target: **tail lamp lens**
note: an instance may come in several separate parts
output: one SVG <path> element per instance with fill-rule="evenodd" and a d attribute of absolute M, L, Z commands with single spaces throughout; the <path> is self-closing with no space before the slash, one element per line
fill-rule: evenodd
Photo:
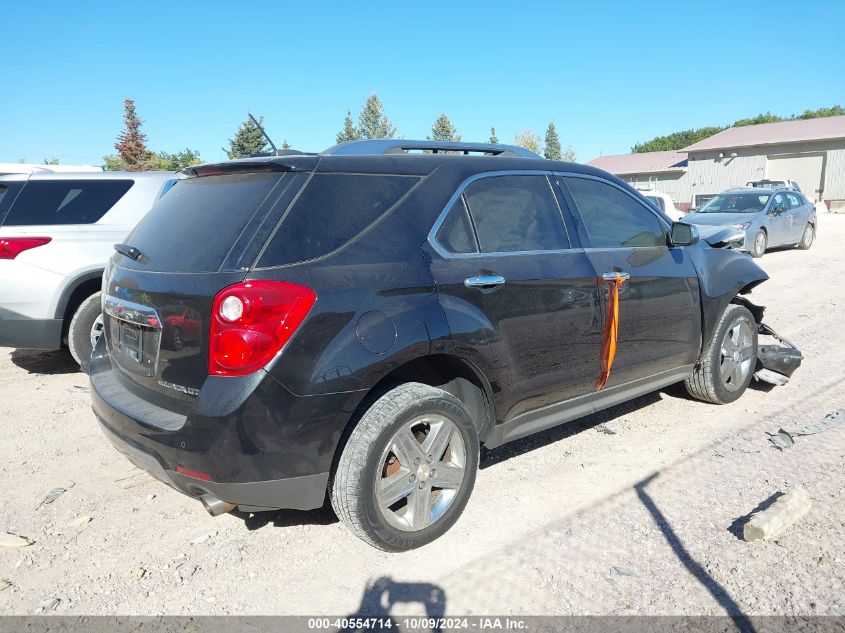
<path fill-rule="evenodd" d="M 16 258 L 21 252 L 41 246 L 51 242 L 52 238 L 48 237 L 10 237 L 8 238 L 0 238 L 0 259 L 6 259 L 11 260 Z"/>
<path fill-rule="evenodd" d="M 216 295 L 213 302 L 209 345 L 209 374 L 220 376 L 237 376 L 249 374 L 265 366 L 288 342 L 305 319 L 316 300 L 316 293 L 308 287 L 286 282 L 257 280 L 244 282 L 226 287 Z"/>

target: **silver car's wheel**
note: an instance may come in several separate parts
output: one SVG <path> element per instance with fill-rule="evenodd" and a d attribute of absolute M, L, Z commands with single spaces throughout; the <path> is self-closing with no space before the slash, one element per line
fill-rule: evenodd
<path fill-rule="evenodd" d="M 103 333 L 104 327 L 104 322 L 102 314 L 99 314 L 95 320 L 92 326 L 90 336 L 91 345 L 92 349 L 95 348 Z"/>
<path fill-rule="evenodd" d="M 745 386 L 746 379 L 754 364 L 754 349 L 753 334 L 749 323 L 744 320 L 739 320 L 726 330 L 722 341 L 719 374 L 722 385 L 728 392 L 734 392 Z"/>
<path fill-rule="evenodd" d="M 767 233 L 760 228 L 755 235 L 751 253 L 752 257 L 758 258 L 763 256 L 767 248 Z"/>
<path fill-rule="evenodd" d="M 407 422 L 394 434 L 382 453 L 380 461 L 382 467 L 376 474 L 376 494 L 379 510 L 388 523 L 399 530 L 408 531 L 422 530 L 439 520 L 452 504 L 465 478 L 466 450 L 464 442 L 453 421 L 441 415 L 425 415 Z"/>
<path fill-rule="evenodd" d="M 813 224 L 807 224 L 803 233 L 802 238 L 798 245 L 798 249 L 805 250 L 809 249 L 812 245 L 814 241 L 815 235 L 815 230 Z"/>

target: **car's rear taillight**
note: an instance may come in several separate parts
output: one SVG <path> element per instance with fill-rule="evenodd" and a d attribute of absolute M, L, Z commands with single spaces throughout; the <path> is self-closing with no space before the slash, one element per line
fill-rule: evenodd
<path fill-rule="evenodd" d="M 314 291 L 304 286 L 285 282 L 259 280 L 242 282 L 225 288 L 214 297 L 212 310 L 209 345 L 209 374 L 220 376 L 239 376 L 251 373 L 266 365 L 284 346 L 304 320 L 317 298 Z"/>
<path fill-rule="evenodd" d="M 53 239 L 49 237 L 7 237 L 5 238 L 0 238 L 0 259 L 15 259 L 21 252 L 41 246 L 50 242 Z"/>

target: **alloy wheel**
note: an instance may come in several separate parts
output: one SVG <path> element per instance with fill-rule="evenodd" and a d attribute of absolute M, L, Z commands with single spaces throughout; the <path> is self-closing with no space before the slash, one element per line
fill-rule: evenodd
<path fill-rule="evenodd" d="M 104 322 L 102 314 L 99 314 L 95 320 L 92 326 L 90 334 L 90 338 L 92 349 L 95 348 L 104 331 Z"/>
<path fill-rule="evenodd" d="M 453 503 L 464 481 L 466 473 L 466 447 L 461 433 L 454 422 L 442 415 L 424 415 L 416 418 L 404 424 L 391 438 L 381 456 L 375 482 L 376 501 L 380 512 L 391 526 L 401 531 L 419 531 L 433 524 L 441 518 Z"/>
<path fill-rule="evenodd" d="M 722 340 L 719 373 L 721 382 L 725 389 L 730 392 L 736 391 L 742 387 L 755 361 L 753 357 L 753 333 L 749 324 L 746 320 L 742 319 L 733 323 L 726 332 Z"/>

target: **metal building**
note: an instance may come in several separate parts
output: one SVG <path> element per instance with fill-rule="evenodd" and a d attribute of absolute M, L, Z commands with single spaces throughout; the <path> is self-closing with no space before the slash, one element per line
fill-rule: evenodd
<path fill-rule="evenodd" d="M 845 115 L 730 128 L 676 152 L 662 152 L 600 157 L 587 163 L 611 172 L 636 185 L 648 185 L 669 194 L 681 209 L 698 206 L 709 197 L 731 187 L 742 186 L 750 180 L 782 178 L 796 181 L 807 196 L 826 205 L 829 210 L 845 212 Z"/>

